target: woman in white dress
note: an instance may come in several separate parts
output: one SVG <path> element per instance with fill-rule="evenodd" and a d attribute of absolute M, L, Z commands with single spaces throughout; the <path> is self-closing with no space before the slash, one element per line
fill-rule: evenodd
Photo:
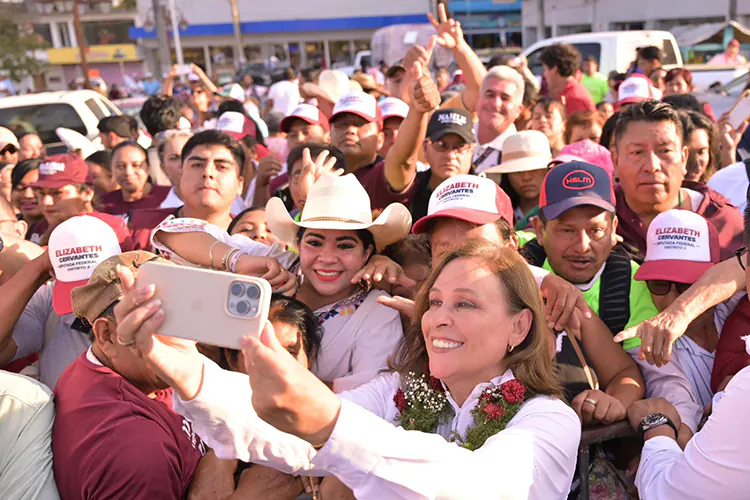
<path fill-rule="evenodd" d="M 407 236 L 411 222 L 410 214 L 403 205 L 396 203 L 389 206 L 373 222 L 368 194 L 353 175 L 340 176 L 324 175 L 311 187 L 299 222 L 292 219 L 281 200 L 272 198 L 266 208 L 266 217 L 270 230 L 282 241 L 299 252 L 286 251 L 279 243 L 269 246 L 240 235 L 230 236 L 215 226 L 193 219 L 168 219 L 157 227 L 152 238 L 153 245 L 166 257 L 176 262 L 265 277 L 273 265 L 297 271 L 299 282 L 295 297 L 313 310 L 323 331 L 321 345 L 312 371 L 337 393 L 352 389 L 372 380 L 381 371 L 387 368 L 387 361 L 403 338 L 403 329 L 397 312 L 378 302 L 378 297 L 390 297 L 386 292 L 369 288 L 351 279 L 366 266 L 375 252 Z M 268 278 L 272 285 L 279 285 L 290 274 L 285 271 L 275 276 L 280 280 Z"/>
<path fill-rule="evenodd" d="M 150 362 L 158 374 L 175 389 L 175 410 L 186 416 L 219 457 L 257 462 L 294 474 L 335 475 L 361 499 L 527 499 L 566 499 L 574 472 L 581 425 L 574 411 L 563 402 L 552 362 L 552 337 L 546 325 L 541 297 L 526 263 L 515 251 L 498 247 L 485 241 L 474 240 L 446 254 L 421 289 L 417 299 L 417 319 L 394 360 L 393 370 L 352 391 L 337 395 L 301 366 L 279 345 L 272 328 L 267 327 L 260 339 L 246 337 L 244 353 L 248 375 L 225 372 L 199 354 L 191 342 L 155 335 L 163 318 L 158 306 L 148 306 L 149 291 L 133 289 L 134 278 L 124 269 L 120 274 L 126 294 L 116 308 L 119 341 Z"/>

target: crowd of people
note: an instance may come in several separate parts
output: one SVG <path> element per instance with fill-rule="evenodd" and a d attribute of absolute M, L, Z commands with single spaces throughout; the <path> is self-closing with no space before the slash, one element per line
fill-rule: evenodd
<path fill-rule="evenodd" d="M 750 215 L 744 215 L 750 172 L 737 151 L 748 123 L 736 129 L 691 94 L 691 73 L 678 67 L 660 76 L 660 49 L 641 47 L 628 74 L 599 75 L 596 61 L 567 44 L 550 45 L 539 58 L 545 70 L 540 84 L 522 58 L 492 60 L 485 66 L 464 39 L 462 28 L 440 6 L 429 45 L 412 47 L 397 64 L 347 79 L 338 72 L 289 71 L 258 101 L 250 78 L 221 89 L 198 68 L 184 83 L 175 70 L 144 104 L 140 114 L 145 131 L 129 116 L 106 117 L 99 123 L 101 150 L 71 147 L 66 154 L 47 155 L 38 135 L 0 128 L 0 405 L 0 499 L 144 498 L 410 499 L 449 498 L 740 499 L 750 486 L 750 460 L 745 457 L 744 412 L 750 409 L 750 348 L 744 340 L 750 323 L 745 244 L 750 243 Z M 241 350 L 159 334 L 174 310 L 196 315 L 192 305 L 135 282 L 141 266 L 149 261 L 265 278 L 274 290 L 262 334 L 243 338 Z M 619 424 L 633 430 L 590 445 L 590 460 L 579 463 L 579 449 L 588 429 Z M 437 44 L 451 51 L 461 71 L 453 77 L 430 63 Z M 148 149 L 138 139 L 143 132 L 153 140 Z"/>

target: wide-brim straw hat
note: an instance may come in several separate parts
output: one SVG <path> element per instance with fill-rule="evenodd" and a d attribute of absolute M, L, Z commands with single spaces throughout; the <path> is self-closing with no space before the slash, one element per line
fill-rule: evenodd
<path fill-rule="evenodd" d="M 411 215 L 406 207 L 399 203 L 389 204 L 373 222 L 369 196 L 363 187 L 352 173 L 340 177 L 328 175 L 321 177 L 312 187 L 307 197 L 299 222 L 293 220 L 281 199 L 273 198 L 266 204 L 266 218 L 270 231 L 284 242 L 292 246 L 297 247 L 297 235 L 300 228 L 339 230 L 368 230 L 373 236 L 378 251 L 406 237 L 411 227 Z"/>
<path fill-rule="evenodd" d="M 531 130 L 518 132 L 507 137 L 503 143 L 502 152 L 502 164 L 486 169 L 485 174 L 506 173 L 512 173 L 535 170 L 546 169 L 552 157 L 548 138 L 542 132 Z"/>

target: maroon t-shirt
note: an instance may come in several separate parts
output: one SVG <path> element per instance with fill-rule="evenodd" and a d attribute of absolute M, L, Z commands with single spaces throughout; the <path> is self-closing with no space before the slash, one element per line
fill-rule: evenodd
<path fill-rule="evenodd" d="M 106 367 L 92 363 L 85 352 L 61 374 L 54 391 L 56 415 L 52 433 L 53 463 L 55 477 L 61 499 L 179 499 L 184 497 L 205 447 L 188 421 L 172 410 L 172 392 L 168 389 L 157 393 L 156 398 L 150 398 L 117 373 Z"/>
<path fill-rule="evenodd" d="M 392 190 L 388 184 L 385 175 L 385 163 L 383 159 L 379 157 L 379 161 L 372 165 L 362 167 L 353 173 L 365 189 L 369 195 L 372 210 L 382 210 L 392 203 L 401 203 L 408 207 L 415 192 L 417 183 L 413 182 L 411 186 L 405 190 L 399 193 Z"/>
<path fill-rule="evenodd" d="M 152 185 L 151 191 L 144 197 L 139 200 L 131 202 L 124 201 L 121 189 L 102 195 L 97 209 L 98 211 L 114 215 L 125 215 L 129 214 L 131 210 L 159 208 L 169 192 L 170 187 L 166 186 L 162 186 Z"/>
<path fill-rule="evenodd" d="M 42 237 L 49 228 L 49 224 L 45 218 L 42 219 L 32 224 L 29 228 L 26 235 L 25 239 L 34 243 L 39 244 Z"/>
<path fill-rule="evenodd" d="M 569 116 L 573 113 L 579 111 L 595 111 L 596 107 L 592 98 L 587 88 L 579 82 L 571 80 L 567 84 L 560 96 L 560 100 L 564 102 L 566 110 L 566 115 Z"/>

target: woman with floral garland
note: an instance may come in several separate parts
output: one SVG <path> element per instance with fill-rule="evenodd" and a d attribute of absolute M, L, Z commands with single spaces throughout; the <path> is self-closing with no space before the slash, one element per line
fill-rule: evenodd
<path fill-rule="evenodd" d="M 572 481 L 580 435 L 580 423 L 574 411 L 563 402 L 550 355 L 550 341 L 539 291 L 525 261 L 513 250 L 476 239 L 447 253 L 419 291 L 416 320 L 394 359 L 393 369 L 363 386 L 338 396 L 297 363 L 279 344 L 272 327 L 267 326 L 260 339 L 246 337 L 244 352 L 248 375 L 226 372 L 199 354 L 193 342 L 156 335 L 164 316 L 158 305 L 148 301 L 154 292 L 135 289 L 132 273 L 120 270 L 125 295 L 115 311 L 118 321 L 118 342 L 131 346 L 134 353 L 148 360 L 156 373 L 176 390 L 175 409 L 188 418 L 218 456 L 266 464 L 288 473 L 333 474 L 352 489 L 356 498 L 547 499 L 566 498 Z"/>

